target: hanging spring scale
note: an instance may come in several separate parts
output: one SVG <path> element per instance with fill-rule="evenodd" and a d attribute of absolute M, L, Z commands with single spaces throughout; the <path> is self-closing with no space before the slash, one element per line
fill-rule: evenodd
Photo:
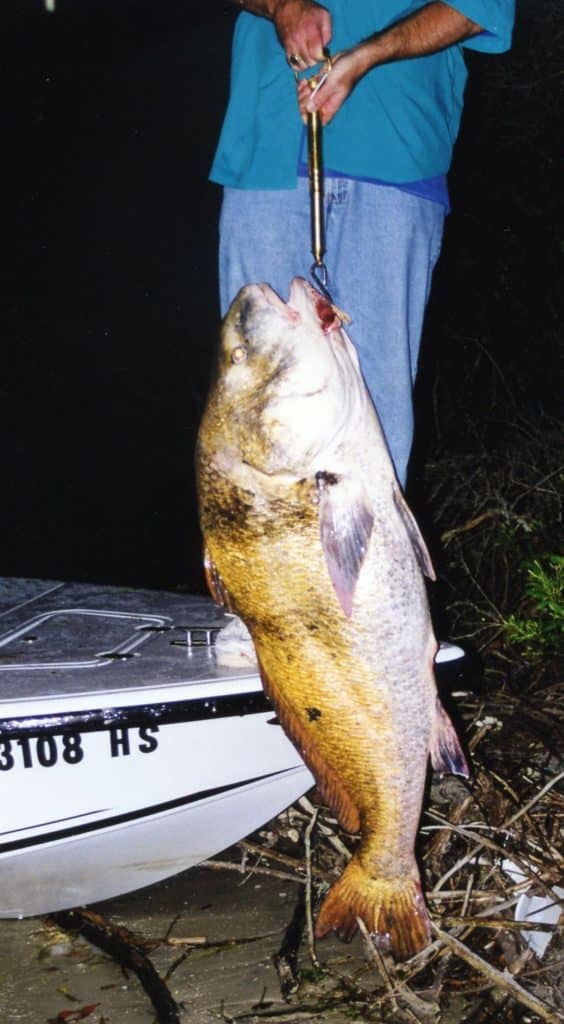
<path fill-rule="evenodd" d="M 329 277 L 324 258 L 326 250 L 324 207 L 323 160 L 322 151 L 322 130 L 321 119 L 318 111 L 308 112 L 307 119 L 308 167 L 310 202 L 311 250 L 314 261 L 310 269 L 311 277 L 319 289 L 331 304 L 335 312 L 343 322 L 350 322 L 350 317 L 334 305 L 329 290 Z M 314 95 L 325 82 L 332 68 L 332 57 L 325 50 L 325 64 L 320 74 L 309 78 L 308 83 Z M 295 71 L 296 81 L 300 77 Z"/>

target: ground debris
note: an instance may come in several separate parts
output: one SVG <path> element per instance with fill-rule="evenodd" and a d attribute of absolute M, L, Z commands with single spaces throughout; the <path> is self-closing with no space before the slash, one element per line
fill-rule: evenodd
<path fill-rule="evenodd" d="M 88 1018 L 97 1008 L 100 1004 L 97 1003 L 84 1005 L 79 1009 L 70 1011 L 68 1010 L 62 1010 L 55 1017 L 50 1019 L 46 1024 L 74 1024 L 74 1022 L 82 1021 Z"/>
<path fill-rule="evenodd" d="M 224 1019 L 290 1021 L 323 1019 L 342 1022 L 343 1015 L 381 1022 L 443 1022 L 447 1024 L 508 1024 L 524 1021 L 564 1022 L 562 918 L 557 924 L 515 915 L 524 894 L 543 896 L 547 904 L 559 901 L 553 890 L 562 880 L 562 837 L 564 833 L 564 771 L 553 751 L 561 749 L 564 720 L 564 684 L 514 689 L 509 680 L 498 686 L 496 660 L 493 671 L 485 658 L 485 677 L 479 693 L 467 689 L 456 700 L 473 763 L 473 777 L 469 782 L 445 776 L 432 780 L 419 835 L 419 853 L 435 937 L 430 947 L 406 963 L 396 964 L 365 942 L 365 962 L 360 968 L 358 956 L 344 966 L 323 958 L 323 942 L 312 950 L 296 948 L 296 936 L 305 935 L 304 921 L 309 877 L 312 903 L 316 902 L 354 850 L 357 837 L 342 833 L 327 808 L 314 797 L 299 803 L 244 844 L 261 871 L 276 874 L 281 866 L 299 885 L 299 900 L 286 934 L 292 936 L 291 955 L 278 961 L 282 1001 Z M 551 936 L 548 948 L 540 961 L 527 942 L 534 933 Z M 551 721 L 550 744 L 544 748 L 538 722 Z M 288 829 L 299 829 L 300 839 L 287 854 Z M 516 722 L 518 726 L 518 749 L 514 750 Z"/>
<path fill-rule="evenodd" d="M 284 1000 L 288 1001 L 298 991 L 300 982 L 298 967 L 298 960 L 299 950 L 306 922 L 306 902 L 304 889 L 300 889 L 293 915 L 285 932 L 283 940 L 278 953 L 274 956 L 273 961 L 279 978 L 281 993 Z"/>
<path fill-rule="evenodd" d="M 57 927 L 65 931 L 82 935 L 86 939 L 112 957 L 125 969 L 133 971 L 137 976 L 154 1007 L 158 1024 L 180 1024 L 179 1009 L 166 984 L 156 971 L 147 954 L 148 949 L 154 948 L 154 943 L 147 943 L 142 937 L 135 935 L 125 928 L 113 924 L 108 920 L 92 910 L 82 908 L 58 912 L 51 917 Z M 82 1018 L 70 1016 L 70 1020 L 77 1020 Z"/>

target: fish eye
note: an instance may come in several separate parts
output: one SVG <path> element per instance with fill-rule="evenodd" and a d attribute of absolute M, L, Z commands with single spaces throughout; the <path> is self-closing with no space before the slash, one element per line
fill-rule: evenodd
<path fill-rule="evenodd" d="M 247 355 L 247 351 L 246 346 L 238 345 L 234 347 L 231 353 L 231 362 L 235 364 L 241 363 L 245 360 Z"/>

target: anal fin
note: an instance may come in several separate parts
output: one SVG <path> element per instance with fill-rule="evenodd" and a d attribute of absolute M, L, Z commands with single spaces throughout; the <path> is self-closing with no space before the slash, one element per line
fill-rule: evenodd
<path fill-rule="evenodd" d="M 452 773 L 466 778 L 470 778 L 470 770 L 458 736 L 450 718 L 439 699 L 437 697 L 436 713 L 432 728 L 430 752 L 432 768 L 439 773 Z"/>

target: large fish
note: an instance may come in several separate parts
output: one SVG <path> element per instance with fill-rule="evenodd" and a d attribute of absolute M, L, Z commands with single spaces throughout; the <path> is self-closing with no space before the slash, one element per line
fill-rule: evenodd
<path fill-rule="evenodd" d="M 400 491 L 375 410 L 362 379 L 356 353 L 331 305 L 303 279 L 294 279 L 287 305 L 266 285 L 248 285 L 241 290 L 224 320 L 215 374 L 197 441 L 197 473 L 201 526 L 205 541 L 207 574 L 213 595 L 243 619 L 254 641 L 264 687 L 285 730 L 314 774 L 319 790 L 346 830 L 361 833 L 361 840 L 349 864 L 327 894 L 316 922 L 318 938 L 333 929 L 348 940 L 361 918 L 376 944 L 405 959 L 429 943 L 430 926 L 414 852 L 429 754 L 436 770 L 468 773 L 453 727 L 437 698 L 433 667 L 437 644 L 432 630 L 423 575 L 434 576 L 429 556 L 416 523 Z"/>

